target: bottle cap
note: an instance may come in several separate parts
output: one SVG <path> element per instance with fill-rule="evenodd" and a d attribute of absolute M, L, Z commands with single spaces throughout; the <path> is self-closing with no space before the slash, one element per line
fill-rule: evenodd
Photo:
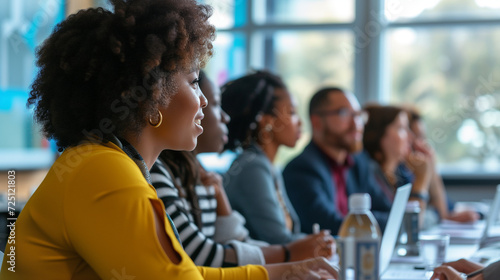
<path fill-rule="evenodd" d="M 356 193 L 349 196 L 349 209 L 352 210 L 370 210 L 371 206 L 371 198 L 369 194 L 365 193 Z"/>

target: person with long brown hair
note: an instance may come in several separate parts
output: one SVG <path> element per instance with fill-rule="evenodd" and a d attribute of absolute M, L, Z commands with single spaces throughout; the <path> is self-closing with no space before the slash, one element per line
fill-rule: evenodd
<path fill-rule="evenodd" d="M 372 169 L 382 190 L 392 200 L 394 196 L 396 188 L 406 183 L 412 183 L 412 190 L 410 196 L 410 200 L 418 200 L 422 210 L 426 208 L 429 196 L 429 189 L 432 171 L 432 167 L 427 157 L 427 155 L 418 151 L 411 151 L 410 146 L 412 136 L 409 129 L 408 116 L 403 108 L 395 106 L 386 106 L 375 104 L 370 104 L 364 108 L 370 115 L 369 119 L 365 126 L 365 131 L 363 137 L 363 147 L 372 159 Z"/>

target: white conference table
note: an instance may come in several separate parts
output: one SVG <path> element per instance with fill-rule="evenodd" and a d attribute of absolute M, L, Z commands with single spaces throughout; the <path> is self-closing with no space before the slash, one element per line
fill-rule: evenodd
<path fill-rule="evenodd" d="M 445 262 L 454 261 L 463 258 L 470 259 L 479 248 L 479 240 L 483 232 L 484 227 L 485 225 L 483 220 L 473 225 L 444 225 L 437 225 L 427 230 L 420 232 L 420 235 L 436 235 L 446 234 L 450 235 L 450 243 L 447 249 L 445 257 Z M 388 270 L 407 271 L 412 271 L 416 268 L 424 269 L 423 264 L 423 257 L 393 257 L 389 266 Z M 433 274 L 428 271 L 429 277 Z"/>

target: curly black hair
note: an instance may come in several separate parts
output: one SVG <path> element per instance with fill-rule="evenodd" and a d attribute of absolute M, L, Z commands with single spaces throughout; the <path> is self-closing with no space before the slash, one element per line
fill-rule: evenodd
<path fill-rule="evenodd" d="M 172 78 L 175 73 L 202 68 L 212 53 L 215 28 L 207 21 L 213 12 L 210 6 L 198 4 L 195 0 L 112 0 L 115 13 L 101 8 L 94 8 L 80 11 L 57 25 L 53 33 L 37 50 L 38 65 L 40 70 L 32 86 L 27 106 L 36 105 L 35 118 L 39 122 L 46 137 L 54 139 L 61 150 L 70 146 L 74 146 L 91 136 L 105 141 L 113 135 L 120 137 L 130 134 L 137 135 L 146 124 L 150 116 L 156 116 L 158 104 L 167 104 L 168 100 L 177 90 Z"/>
<path fill-rule="evenodd" d="M 244 148 L 251 144 L 253 140 L 257 139 L 258 133 L 258 116 L 262 114 L 276 115 L 273 111 L 276 102 L 279 98 L 274 94 L 277 89 L 286 89 L 286 86 L 280 77 L 267 71 L 258 71 L 225 84 L 221 89 L 221 108 L 230 116 L 230 120 L 228 124 L 228 142 L 223 149 L 228 150 L 234 150 L 238 148 Z"/>

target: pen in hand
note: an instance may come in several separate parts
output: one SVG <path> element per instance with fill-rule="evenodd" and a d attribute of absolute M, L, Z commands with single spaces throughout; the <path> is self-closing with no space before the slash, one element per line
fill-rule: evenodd
<path fill-rule="evenodd" d="M 318 223 L 314 223 L 312 227 L 312 233 L 315 234 L 319 233 L 320 231 L 320 227 Z"/>
<path fill-rule="evenodd" d="M 478 270 L 477 270 L 468 274 L 467 274 L 465 279 L 468 279 L 478 275 L 482 273 L 484 269 L 480 269 Z"/>

